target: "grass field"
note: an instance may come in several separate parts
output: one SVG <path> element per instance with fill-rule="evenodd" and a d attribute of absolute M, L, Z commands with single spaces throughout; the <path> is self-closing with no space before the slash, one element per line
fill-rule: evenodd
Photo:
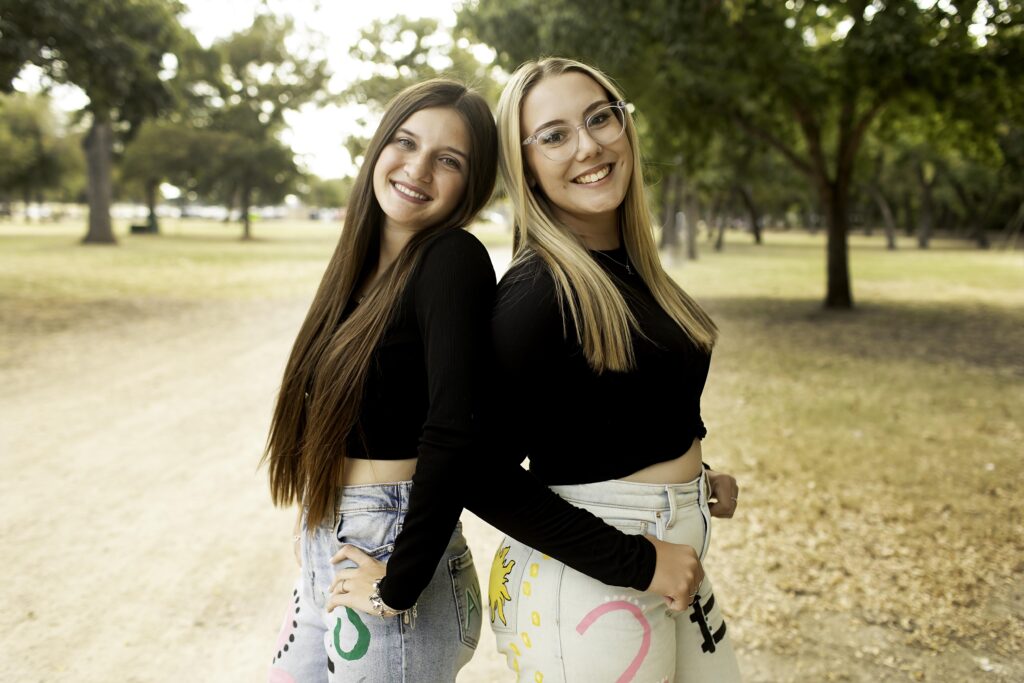
<path fill-rule="evenodd" d="M 746 235 L 730 234 L 723 253 L 704 249 L 698 261 L 669 268 L 675 277 L 708 308 L 722 329 L 703 403 L 706 460 L 741 480 L 741 509 L 736 520 L 717 526 L 712 571 L 742 653 L 794 660 L 794 680 L 868 680 L 857 672 L 873 671 L 871 680 L 920 680 L 1024 680 L 1024 507 L 1021 502 L 1024 446 L 1024 259 L 1021 252 L 979 251 L 965 244 L 937 241 L 930 251 L 918 251 L 909 240 L 896 252 L 885 251 L 883 237 L 851 237 L 851 264 L 856 311 L 827 313 L 820 305 L 824 289 L 824 235 L 769 232 L 762 246 L 753 246 Z M 317 223 L 257 223 L 254 242 L 241 242 L 235 225 L 166 220 L 162 236 L 124 236 L 117 248 L 80 246 L 81 226 L 0 224 L 0 369 L 30 356 L 41 336 L 82 326 L 116 326 L 129 318 L 222 300 L 298 297 L 312 294 L 337 235 L 337 226 Z M 475 232 L 489 246 L 508 246 L 508 234 L 501 226 L 485 225 Z"/>
<path fill-rule="evenodd" d="M 968 650 L 980 671 L 998 671 L 989 657 L 1019 658 L 1024 648 L 1024 523 L 1020 501 L 1024 448 L 1024 260 L 1019 253 L 984 252 L 945 242 L 926 252 L 909 247 L 889 253 L 875 240 L 852 238 L 851 267 L 858 310 L 840 313 L 821 310 L 825 255 L 821 239 L 768 234 L 767 245 L 730 244 L 724 253 L 705 253 L 701 260 L 673 272 L 711 311 L 723 330 L 702 408 L 711 431 L 705 450 L 709 462 L 720 458 L 743 482 L 746 514 L 740 524 L 720 525 L 718 560 L 734 595 L 744 596 L 734 621 L 740 642 L 794 655 L 818 648 L 831 665 L 820 667 L 821 680 L 860 680 L 842 675 L 843 663 L 872 658 L 919 681 L 928 671 L 912 653 Z M 866 626 L 881 626 L 889 649 L 856 636 Z M 927 680 L 965 680 L 950 672 L 929 675 Z M 737 565 L 723 562 L 732 554 L 745 559 Z M 895 642 L 908 648 L 901 656 Z"/>

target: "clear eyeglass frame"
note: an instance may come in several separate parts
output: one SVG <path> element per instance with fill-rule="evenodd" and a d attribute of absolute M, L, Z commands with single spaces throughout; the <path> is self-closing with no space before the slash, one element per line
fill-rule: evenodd
<path fill-rule="evenodd" d="M 579 146 L 579 130 L 585 127 L 589 136 L 600 145 L 606 145 L 616 141 L 625 131 L 625 117 L 634 111 L 634 104 L 620 100 L 600 107 L 587 116 L 583 123 L 575 126 L 568 124 L 560 124 L 547 127 L 521 141 L 524 147 L 535 143 L 544 156 L 553 161 L 566 161 L 577 154 Z M 614 119 L 620 123 L 618 129 L 610 129 L 611 133 L 606 132 L 606 128 L 599 127 L 593 123 L 599 120 L 601 116 L 612 112 Z M 567 135 L 562 142 L 555 144 L 543 144 L 544 137 L 558 131 L 563 131 Z"/>

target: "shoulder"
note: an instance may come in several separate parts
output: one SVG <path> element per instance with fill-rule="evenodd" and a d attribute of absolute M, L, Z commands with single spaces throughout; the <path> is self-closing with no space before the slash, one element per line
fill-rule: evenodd
<path fill-rule="evenodd" d="M 495 273 L 489 254 L 481 242 L 474 236 L 462 229 L 452 229 L 432 237 L 427 242 L 409 288 L 413 297 L 419 301 L 456 298 L 460 299 L 483 297 L 491 304 L 495 286 Z"/>
<path fill-rule="evenodd" d="M 537 254 L 531 254 L 522 260 L 512 265 L 498 283 L 498 293 L 496 303 L 496 309 L 515 308 L 520 306 L 557 305 L 557 299 L 554 279 L 547 264 Z"/>
<path fill-rule="evenodd" d="M 518 335 L 541 334 L 546 337 L 545 331 L 556 332 L 560 338 L 563 332 L 563 318 L 557 295 L 554 278 L 545 262 L 537 255 L 530 255 L 510 268 L 499 282 L 493 315 L 493 325 L 498 336 L 514 332 Z"/>
<path fill-rule="evenodd" d="M 445 231 L 431 238 L 424 248 L 422 259 L 423 270 L 471 268 L 479 268 L 484 265 L 490 271 L 492 281 L 494 277 L 493 266 L 486 248 L 479 240 L 465 229 L 458 228 Z"/>

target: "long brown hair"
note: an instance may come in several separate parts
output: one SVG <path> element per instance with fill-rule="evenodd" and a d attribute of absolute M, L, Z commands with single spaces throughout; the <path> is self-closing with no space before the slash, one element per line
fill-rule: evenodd
<path fill-rule="evenodd" d="M 499 164 L 504 187 L 513 204 L 516 242 L 510 272 L 520 263 L 536 256 L 543 260 L 553 276 L 558 298 L 567 309 L 589 366 L 597 372 L 629 370 L 636 366 L 630 330 L 639 332 L 636 319 L 611 279 L 589 254 L 582 240 L 556 218 L 539 185 L 531 188 L 526 178 L 521 119 L 523 101 L 532 88 L 544 78 L 570 72 L 581 72 L 602 87 L 611 102 L 626 99 L 613 81 L 596 68 L 568 59 L 550 57 L 537 61 L 527 61 L 516 70 L 503 90 L 497 108 L 500 139 Z M 627 192 L 618 212 L 623 244 L 630 260 L 660 306 L 699 348 L 710 351 L 717 337 L 717 328 L 709 316 L 663 269 L 657 249 L 641 171 L 642 163 L 638 135 L 631 116 L 625 116 L 625 133 L 632 149 L 633 169 Z"/>
<path fill-rule="evenodd" d="M 268 461 L 271 493 L 275 504 L 283 506 L 300 501 L 307 509 L 307 528 L 313 528 L 334 514 L 336 490 L 342 480 L 344 458 L 353 437 L 358 437 L 358 423 L 364 388 L 373 355 L 426 244 L 440 233 L 466 226 L 491 197 L 496 176 L 497 136 L 494 120 L 484 98 L 464 85 L 450 80 L 434 79 L 406 88 L 391 100 L 371 141 L 353 187 L 341 236 L 293 347 L 284 375 L 261 464 Z M 383 213 L 373 190 L 373 171 L 381 153 L 401 125 L 416 111 L 440 106 L 457 111 L 468 127 L 470 138 L 467 187 L 459 205 L 442 223 L 417 231 L 343 324 L 339 324 L 358 284 L 376 264 Z"/>

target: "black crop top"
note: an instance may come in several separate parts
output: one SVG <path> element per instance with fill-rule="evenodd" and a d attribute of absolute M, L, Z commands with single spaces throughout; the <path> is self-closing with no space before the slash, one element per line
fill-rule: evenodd
<path fill-rule="evenodd" d="M 499 447 L 498 471 L 491 476 L 508 495 L 480 495 L 480 488 L 467 489 L 476 495 L 466 505 L 485 520 L 519 540 L 604 583 L 645 590 L 653 577 L 657 557 L 653 545 L 640 536 L 622 534 L 581 509 L 567 510 L 545 485 L 585 483 L 621 478 L 650 465 L 678 457 L 706 433 L 700 414 L 700 400 L 711 357 L 696 347 L 674 321 L 656 303 L 648 288 L 628 263 L 625 249 L 595 253 L 595 260 L 610 274 L 636 317 L 643 335 L 633 335 L 636 364 L 634 371 L 596 373 L 589 369 L 567 313 L 567 335 L 551 275 L 543 261 L 536 257 L 510 270 L 499 284 L 492 325 L 498 372 L 499 417 L 491 437 Z M 518 464 L 528 455 L 531 469 L 526 473 Z"/>
<path fill-rule="evenodd" d="M 475 237 L 460 228 L 438 236 L 426 247 L 373 358 L 373 366 L 367 379 L 359 423 L 362 439 L 353 439 L 351 456 L 378 459 L 401 459 L 418 457 L 407 514 L 387 567 L 387 578 L 381 586 L 381 597 L 387 605 L 400 610 L 412 605 L 429 582 L 448 543 L 462 509 L 455 475 L 467 467 L 468 459 L 479 457 L 482 428 L 478 413 L 490 358 L 489 322 L 495 287 L 495 273 L 486 249 Z"/>
<path fill-rule="evenodd" d="M 638 274 L 628 263 L 625 249 L 594 252 L 596 261 L 609 273 L 638 321 L 642 335 L 633 334 L 636 367 L 633 371 L 596 373 L 589 368 L 567 312 L 568 336 L 563 331 L 563 316 L 556 299 L 553 278 L 539 257 L 506 274 L 499 286 L 493 322 L 493 336 L 498 363 L 518 415 L 506 439 L 518 447 L 520 455 L 530 457 L 530 470 L 546 484 L 579 484 L 621 478 L 650 465 L 679 457 L 689 449 L 693 440 L 707 435 L 700 413 L 700 399 L 708 373 L 710 356 L 696 347 L 676 322 L 660 307 Z"/>

